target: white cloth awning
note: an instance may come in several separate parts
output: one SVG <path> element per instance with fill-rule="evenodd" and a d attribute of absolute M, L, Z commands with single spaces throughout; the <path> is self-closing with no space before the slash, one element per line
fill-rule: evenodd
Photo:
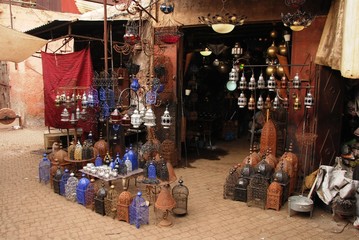
<path fill-rule="evenodd" d="M 0 25 L 0 61 L 9 61 L 17 63 L 21 62 L 28 58 L 37 51 L 41 49 L 48 41 L 16 30 Z"/>

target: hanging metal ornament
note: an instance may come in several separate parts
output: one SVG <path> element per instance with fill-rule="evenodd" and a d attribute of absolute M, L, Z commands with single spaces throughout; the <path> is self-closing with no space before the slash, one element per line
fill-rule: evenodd
<path fill-rule="evenodd" d="M 229 80 L 232 81 L 238 81 L 239 77 L 238 72 L 233 66 L 229 74 Z"/>
<path fill-rule="evenodd" d="M 295 98 L 293 106 L 294 110 L 299 110 L 301 107 L 301 103 L 299 99 L 299 98 L 298 94 Z"/>
<path fill-rule="evenodd" d="M 173 12 L 174 10 L 174 4 L 168 0 L 166 0 L 159 6 L 161 7 L 159 7 L 161 11 L 165 14 L 168 14 Z"/>
<path fill-rule="evenodd" d="M 239 82 L 239 89 L 241 90 L 245 90 L 247 88 L 247 84 L 246 79 L 244 75 L 244 74 L 243 72 Z"/>
<path fill-rule="evenodd" d="M 264 101 L 262 96 L 260 95 L 257 102 L 257 108 L 260 110 L 262 110 L 264 106 Z"/>
<path fill-rule="evenodd" d="M 172 122 L 172 116 L 171 118 L 169 111 L 168 112 L 168 107 L 167 105 L 163 115 L 161 117 L 161 123 L 164 129 L 168 129 L 171 126 Z"/>
<path fill-rule="evenodd" d="M 248 87 L 248 89 L 252 91 L 256 89 L 256 83 L 255 78 L 253 73 L 252 75 L 249 82 Z"/>
<path fill-rule="evenodd" d="M 251 110 L 255 110 L 256 105 L 255 100 L 253 96 L 253 93 L 250 97 L 248 104 L 248 109 Z"/>
<path fill-rule="evenodd" d="M 243 91 L 238 98 L 238 104 L 239 108 L 244 108 L 247 104 L 247 99 L 244 94 Z"/>
<path fill-rule="evenodd" d="M 266 88 L 265 83 L 265 81 L 262 73 L 261 73 L 258 79 L 257 88 L 260 89 L 264 89 Z"/>
<path fill-rule="evenodd" d="M 280 106 L 280 102 L 278 97 L 277 95 L 274 99 L 273 104 L 273 109 L 278 109 Z"/>
<path fill-rule="evenodd" d="M 287 97 L 285 97 L 282 101 L 283 108 L 288 109 L 289 107 L 289 102 Z"/>
<path fill-rule="evenodd" d="M 281 88 L 286 89 L 287 87 L 287 80 L 285 76 L 286 75 L 282 76 L 281 81 Z"/>
<path fill-rule="evenodd" d="M 269 79 L 267 83 L 267 87 L 269 91 L 275 91 L 276 85 L 275 78 L 273 74 L 272 74 Z"/>
<path fill-rule="evenodd" d="M 312 108 L 310 107 L 314 106 L 314 100 L 312 95 L 310 91 L 308 91 L 306 97 L 305 95 L 304 104 L 306 108 Z"/>
<path fill-rule="evenodd" d="M 271 105 L 271 100 L 269 96 L 269 94 L 266 98 L 264 105 L 265 110 L 266 109 L 270 109 L 272 104 Z"/>
<path fill-rule="evenodd" d="M 134 45 L 139 42 L 140 42 L 141 39 L 139 33 L 139 28 L 138 24 L 134 21 L 132 20 L 130 20 L 127 22 L 126 29 L 125 33 L 123 37 L 124 41 L 130 45 Z"/>
<path fill-rule="evenodd" d="M 301 81 L 299 77 L 299 75 L 297 72 L 293 80 L 293 88 L 298 89 L 301 87 Z"/>

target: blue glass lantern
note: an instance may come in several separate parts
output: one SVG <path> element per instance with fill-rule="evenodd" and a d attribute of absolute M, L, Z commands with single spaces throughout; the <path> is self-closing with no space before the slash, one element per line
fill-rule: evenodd
<path fill-rule="evenodd" d="M 65 194 L 65 186 L 70 176 L 69 170 L 67 169 L 66 168 L 61 178 L 60 187 L 60 195 L 64 196 Z"/>
<path fill-rule="evenodd" d="M 155 180 L 157 178 L 156 171 L 156 166 L 153 161 L 151 161 L 148 166 L 147 173 L 148 174 L 148 178 L 151 180 Z"/>
<path fill-rule="evenodd" d="M 130 87 L 133 91 L 137 92 L 140 87 L 140 85 L 137 78 L 135 76 L 132 80 L 131 85 L 130 83 Z"/>
<path fill-rule="evenodd" d="M 115 161 L 115 165 L 118 165 L 121 161 L 120 155 L 118 152 L 116 155 Z"/>
<path fill-rule="evenodd" d="M 136 226 L 136 228 L 138 228 L 143 224 L 149 224 L 149 208 L 145 200 L 142 196 L 142 192 L 138 192 L 136 197 L 133 200 L 130 206 L 130 224 Z"/>
<path fill-rule="evenodd" d="M 102 166 L 103 165 L 103 161 L 100 155 L 101 154 L 98 154 L 95 160 L 95 166 Z"/>
<path fill-rule="evenodd" d="M 74 202 L 76 202 L 76 191 L 78 183 L 78 179 L 74 176 L 74 173 L 71 173 L 69 178 L 68 178 L 67 182 L 65 186 L 65 196 L 67 200 Z"/>
<path fill-rule="evenodd" d="M 127 155 L 131 161 L 132 165 L 132 171 L 138 169 L 138 157 L 136 153 L 133 149 L 132 144 L 131 144 L 129 149 Z"/>
<path fill-rule="evenodd" d="M 160 5 L 160 9 L 164 14 L 168 14 L 173 12 L 174 10 L 174 4 L 171 2 L 167 0 L 166 0 Z"/>
<path fill-rule="evenodd" d="M 85 195 L 88 185 L 90 184 L 90 180 L 87 178 L 86 178 L 85 174 L 82 174 L 82 178 L 78 181 L 76 192 L 76 196 L 77 200 L 78 203 L 84 205 L 85 207 L 86 201 Z"/>
<path fill-rule="evenodd" d="M 50 178 L 50 170 L 51 164 L 48 158 L 46 152 L 45 154 L 44 152 L 43 157 L 39 164 L 39 182 L 42 182 L 46 184 L 49 182 Z"/>
<path fill-rule="evenodd" d="M 53 184 L 54 192 L 60 195 L 61 194 L 60 191 L 61 180 L 62 178 L 63 172 L 60 166 L 58 164 L 58 166 L 53 178 Z"/>

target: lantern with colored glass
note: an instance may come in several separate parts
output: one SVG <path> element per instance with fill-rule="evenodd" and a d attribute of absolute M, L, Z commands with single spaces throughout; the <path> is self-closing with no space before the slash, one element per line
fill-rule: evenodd
<path fill-rule="evenodd" d="M 135 225 L 137 229 L 138 228 L 143 224 L 149 224 L 149 209 L 148 205 L 143 197 L 141 192 L 138 192 L 136 197 L 133 200 L 130 206 L 130 224 L 133 225 Z"/>
<path fill-rule="evenodd" d="M 85 194 L 85 207 L 89 209 L 94 210 L 94 206 L 95 188 L 95 179 L 92 178 L 86 189 Z"/>
<path fill-rule="evenodd" d="M 243 91 L 238 98 L 238 104 L 239 108 L 244 108 L 247 104 L 247 99 L 244 94 Z"/>
<path fill-rule="evenodd" d="M 140 42 L 139 27 L 135 21 L 131 20 L 130 19 L 127 23 L 126 27 L 126 31 L 123 37 L 124 41 L 129 44 L 131 45 L 135 45 L 136 43 Z"/>
<path fill-rule="evenodd" d="M 56 172 L 53 178 L 53 184 L 54 192 L 60 195 L 61 195 L 60 187 L 61 183 L 61 179 L 62 179 L 63 172 L 60 167 L 60 165 L 58 165 Z"/>
<path fill-rule="evenodd" d="M 70 176 L 69 170 L 67 169 L 65 169 L 63 174 L 62 175 L 60 183 L 60 195 L 64 195 L 63 196 L 65 195 L 65 187 Z"/>
<path fill-rule="evenodd" d="M 78 183 L 78 179 L 75 177 L 74 173 L 71 173 L 69 178 L 68 178 L 67 182 L 65 186 L 65 196 L 67 200 L 74 202 L 76 201 L 76 192 Z"/>
<path fill-rule="evenodd" d="M 116 216 L 117 211 L 117 207 L 118 193 L 114 185 L 111 185 L 110 189 L 107 194 L 105 198 L 105 210 L 106 216 L 108 216 L 114 219 Z"/>
<path fill-rule="evenodd" d="M 82 177 L 78 182 L 76 190 L 76 194 L 77 202 L 85 206 L 86 200 L 85 195 L 87 188 L 90 183 L 90 180 L 84 175 L 86 174 L 82 174 Z"/>
<path fill-rule="evenodd" d="M 172 122 L 172 116 L 171 118 L 170 114 L 168 110 L 168 106 L 167 105 L 163 115 L 161 117 L 161 123 L 163 127 L 163 128 L 167 129 L 171 126 Z"/>
<path fill-rule="evenodd" d="M 173 187 L 172 192 L 173 198 L 175 199 L 176 205 L 172 210 L 173 213 L 177 215 L 182 216 L 187 214 L 188 204 L 188 200 L 189 190 L 184 184 L 183 186 L 183 182 L 182 178 L 180 178 L 177 185 Z"/>
<path fill-rule="evenodd" d="M 256 89 L 256 83 L 255 78 L 253 73 L 252 75 L 249 82 L 248 87 L 248 89 L 252 91 Z"/>
<path fill-rule="evenodd" d="M 39 182 L 42 182 L 46 184 L 50 181 L 50 170 L 51 164 L 48 158 L 46 152 L 45 154 L 44 152 L 43 157 L 39 164 Z"/>
<path fill-rule="evenodd" d="M 314 100 L 312 95 L 310 91 L 308 91 L 307 94 L 304 99 L 304 104 L 306 108 L 312 108 L 310 107 L 314 106 Z"/>
<path fill-rule="evenodd" d="M 265 83 L 265 81 L 262 73 L 261 73 L 258 79 L 257 86 L 258 89 L 264 89 L 266 88 Z"/>

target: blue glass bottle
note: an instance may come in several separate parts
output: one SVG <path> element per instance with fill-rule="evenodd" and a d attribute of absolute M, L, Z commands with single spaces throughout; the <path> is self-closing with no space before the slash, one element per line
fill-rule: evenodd
<path fill-rule="evenodd" d="M 131 85 L 130 83 L 130 87 L 133 91 L 137 92 L 140 87 L 140 85 L 137 78 L 135 76 L 132 80 Z"/>
<path fill-rule="evenodd" d="M 95 166 L 102 166 L 103 165 L 103 161 L 100 155 L 101 154 L 98 154 L 95 160 Z"/>
<path fill-rule="evenodd" d="M 138 169 L 138 157 L 135 151 L 133 150 L 132 145 L 133 144 L 131 144 L 127 154 L 132 164 L 132 171 Z"/>
<path fill-rule="evenodd" d="M 50 170 L 51 164 L 48 158 L 46 152 L 45 154 L 44 152 L 43 157 L 39 164 L 39 182 L 42 182 L 46 184 L 50 181 Z"/>

